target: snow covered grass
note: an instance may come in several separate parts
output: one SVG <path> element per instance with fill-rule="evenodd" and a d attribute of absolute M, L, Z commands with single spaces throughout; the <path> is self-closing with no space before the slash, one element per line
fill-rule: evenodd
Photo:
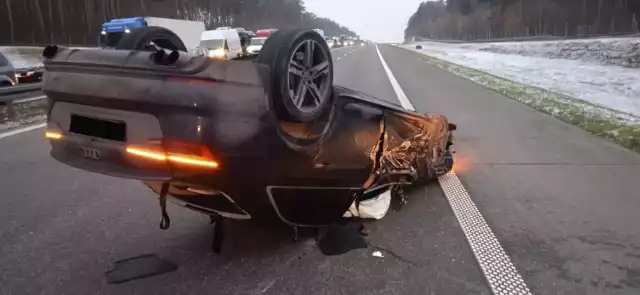
<path fill-rule="evenodd" d="M 612 140 L 636 152 L 640 152 L 640 117 L 601 106 L 539 87 L 529 85 L 520 81 L 516 81 L 488 73 L 484 71 L 461 65 L 428 55 L 423 51 L 412 49 L 415 47 L 403 46 L 415 52 L 419 57 L 436 66 L 463 77 L 525 104 L 545 113 L 552 115 L 564 121 L 580 127 L 588 131 Z"/>
<path fill-rule="evenodd" d="M 579 60 L 606 65 L 615 65 L 634 68 L 640 68 L 640 38 L 605 38 L 601 39 L 592 39 L 553 41 L 530 42 L 512 42 L 480 44 L 468 45 L 464 48 L 497 53 L 551 58 L 556 59 L 564 59 Z"/>
<path fill-rule="evenodd" d="M 556 59 L 492 53 L 474 49 L 475 44 L 448 44 L 429 42 L 422 43 L 423 49 L 419 52 L 453 63 L 482 71 L 510 80 L 545 89 L 610 109 L 640 117 L 640 71 L 636 69 L 613 66 L 606 66 L 575 60 Z M 405 46 L 405 48 L 416 50 L 414 46 Z"/>

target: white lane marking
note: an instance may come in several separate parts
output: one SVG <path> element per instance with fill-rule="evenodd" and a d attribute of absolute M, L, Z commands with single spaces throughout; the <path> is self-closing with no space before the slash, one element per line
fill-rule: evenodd
<path fill-rule="evenodd" d="M 397 80 L 396 80 L 382 56 L 377 45 L 376 46 L 376 50 L 381 62 L 384 69 L 389 79 L 393 89 L 401 104 L 404 108 L 414 111 L 416 110 L 405 94 L 401 88 Z"/>
<path fill-rule="evenodd" d="M 449 173 L 438 178 L 438 181 L 459 223 L 476 259 L 482 270 L 492 290 L 493 294 L 497 295 L 504 294 L 516 294 L 531 295 L 532 293 L 506 253 L 493 232 L 490 228 L 472 200 L 469 194 L 455 173 Z"/>
<path fill-rule="evenodd" d="M 18 129 L 3 133 L 0 133 L 0 139 L 8 137 L 14 135 L 41 128 L 46 126 L 46 123 L 41 123 L 43 124 L 39 124 L 26 127 Z"/>
<path fill-rule="evenodd" d="M 452 172 L 438 178 L 439 183 L 450 206 L 461 228 L 484 275 L 494 295 L 499 295 L 505 294 L 532 295 L 526 284 L 483 217 L 456 174 Z M 403 107 L 407 109 L 415 110 L 385 62 L 377 46 L 376 47 L 379 57 L 387 75 Z"/>
<path fill-rule="evenodd" d="M 341 57 L 337 57 L 339 58 L 336 58 L 336 60 L 340 60 Z"/>

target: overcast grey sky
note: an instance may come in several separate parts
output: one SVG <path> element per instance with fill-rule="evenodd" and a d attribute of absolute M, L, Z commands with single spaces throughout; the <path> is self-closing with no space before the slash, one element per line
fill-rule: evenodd
<path fill-rule="evenodd" d="M 419 4 L 422 0 L 304 0 L 307 10 L 320 16 L 329 18 L 344 26 L 348 27 L 364 38 L 379 42 L 398 42 L 402 40 L 404 36 L 404 30 L 409 17 L 416 11 Z"/>

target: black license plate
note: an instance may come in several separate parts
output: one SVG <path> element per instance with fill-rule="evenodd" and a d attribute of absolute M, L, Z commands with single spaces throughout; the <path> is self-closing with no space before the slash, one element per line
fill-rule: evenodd
<path fill-rule="evenodd" d="M 71 121 L 69 131 L 75 133 L 95 137 L 124 142 L 126 139 L 126 125 L 124 122 L 112 121 L 87 117 L 73 114 L 71 116 Z"/>

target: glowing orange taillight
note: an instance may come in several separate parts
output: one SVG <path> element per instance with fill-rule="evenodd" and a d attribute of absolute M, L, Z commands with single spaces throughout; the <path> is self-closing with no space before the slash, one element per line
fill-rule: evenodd
<path fill-rule="evenodd" d="M 197 166 L 213 168 L 217 168 L 218 167 L 218 163 L 214 161 L 195 156 L 183 155 L 179 155 L 170 153 L 168 156 L 168 160 L 174 162 L 190 165 Z"/>
<path fill-rule="evenodd" d="M 45 137 L 48 139 L 60 139 L 62 138 L 62 134 L 58 132 L 48 131 L 45 132 Z"/>
<path fill-rule="evenodd" d="M 166 161 L 167 157 L 164 152 L 159 152 L 147 149 L 131 147 L 127 147 L 126 150 L 127 153 L 141 157 L 160 161 Z"/>
<path fill-rule="evenodd" d="M 161 151 L 145 148 L 139 147 L 129 146 L 125 149 L 128 154 L 147 159 L 159 161 L 169 161 L 174 163 L 192 166 L 207 168 L 218 168 L 219 164 L 215 161 L 209 158 L 201 156 L 171 152 L 167 153 Z"/>

